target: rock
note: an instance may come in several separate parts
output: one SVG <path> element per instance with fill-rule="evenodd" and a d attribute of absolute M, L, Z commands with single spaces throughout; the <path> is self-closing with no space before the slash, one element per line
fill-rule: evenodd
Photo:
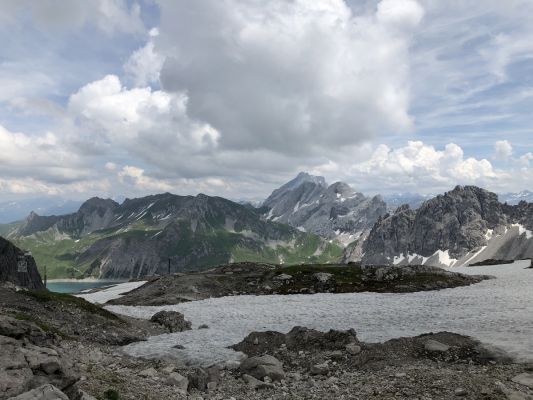
<path fill-rule="evenodd" d="M 347 352 L 352 355 L 356 355 L 360 354 L 362 350 L 360 346 L 354 343 L 350 343 L 345 346 Z"/>
<path fill-rule="evenodd" d="M 466 396 L 468 395 L 468 391 L 462 388 L 456 388 L 454 392 L 455 396 L 461 397 Z"/>
<path fill-rule="evenodd" d="M 170 385 L 178 387 L 182 392 L 186 393 L 189 385 L 189 381 L 187 378 L 176 372 L 171 372 L 168 377 L 166 381 L 167 384 Z"/>
<path fill-rule="evenodd" d="M 328 364 L 326 363 L 320 363 L 322 364 L 317 364 L 312 366 L 310 370 L 310 373 L 313 375 L 327 375 L 330 369 Z"/>
<path fill-rule="evenodd" d="M 149 378 L 153 378 L 157 376 L 158 374 L 158 372 L 152 367 L 150 367 L 138 373 L 138 375 L 144 377 Z"/>
<path fill-rule="evenodd" d="M 331 280 L 331 279 L 333 276 L 334 275 L 330 273 L 318 272 L 319 273 L 314 273 L 313 276 L 318 282 L 322 283 L 326 283 Z"/>
<path fill-rule="evenodd" d="M 426 351 L 431 352 L 446 352 L 449 350 L 450 346 L 447 345 L 442 343 L 435 340 L 430 339 L 425 343 L 424 347 Z"/>
<path fill-rule="evenodd" d="M 272 278 L 273 280 L 278 281 L 288 281 L 292 279 L 293 277 L 290 275 L 283 273 L 281 274 L 276 276 Z"/>
<path fill-rule="evenodd" d="M 217 382 L 208 382 L 207 386 L 207 390 L 210 391 L 211 391 L 215 390 L 217 386 Z"/>
<path fill-rule="evenodd" d="M 188 321 L 186 321 L 183 314 L 175 311 L 160 311 L 151 317 L 150 321 L 154 322 L 166 327 L 171 332 L 181 332 L 187 330 L 191 330 L 191 323 Z"/>
<path fill-rule="evenodd" d="M 173 346 L 172 347 L 172 348 L 179 349 L 184 349 L 186 348 L 182 345 L 178 344 Z"/>
<path fill-rule="evenodd" d="M 200 391 L 206 391 L 209 375 L 204 369 L 200 368 L 195 368 L 188 374 L 189 386 L 190 388 L 194 388 Z"/>
<path fill-rule="evenodd" d="M 211 367 L 209 367 L 206 372 L 207 372 L 208 376 L 208 383 L 213 382 L 217 384 L 219 383 L 221 376 L 221 371 L 219 367 L 215 366 Z"/>
<path fill-rule="evenodd" d="M 200 329 L 207 329 L 210 327 L 206 324 L 202 324 L 197 328 Z"/>
<path fill-rule="evenodd" d="M 96 398 L 88 394 L 82 390 L 79 390 L 78 393 L 78 400 L 97 400 Z"/>
<path fill-rule="evenodd" d="M 266 376 L 270 377 L 273 380 L 280 380 L 284 379 L 285 375 L 281 361 L 270 355 L 263 355 L 249 358 L 243 361 L 240 366 L 240 369 L 242 373 L 250 375 L 258 379 L 262 379 Z"/>
<path fill-rule="evenodd" d="M 234 360 L 229 360 L 224 363 L 224 369 L 231 370 L 236 370 L 240 368 L 241 362 Z"/>
<path fill-rule="evenodd" d="M 512 378 L 512 381 L 519 384 L 526 386 L 531 389 L 533 389 L 533 374 L 527 373 L 523 373 L 521 374 L 516 376 Z"/>
<path fill-rule="evenodd" d="M 11 398 L 11 400 L 69 400 L 67 396 L 57 388 L 50 384 L 46 384 L 27 392 L 15 397 Z"/>
<path fill-rule="evenodd" d="M 251 388 L 256 389 L 269 389 L 274 388 L 274 385 L 270 383 L 266 383 L 262 381 L 257 379 L 254 377 L 247 374 L 243 374 L 242 378 L 246 384 L 247 383 Z"/>

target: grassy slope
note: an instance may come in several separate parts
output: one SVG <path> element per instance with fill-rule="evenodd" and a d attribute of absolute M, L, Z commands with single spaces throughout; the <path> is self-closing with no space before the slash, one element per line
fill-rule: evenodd
<path fill-rule="evenodd" d="M 234 262 L 249 261 L 290 264 L 309 263 L 321 263 L 336 262 L 341 258 L 342 250 L 338 245 L 322 241 L 319 237 L 309 234 L 299 234 L 293 246 L 269 246 L 253 241 L 244 240 L 241 234 L 220 229 L 201 233 L 189 231 L 181 231 L 180 240 L 164 251 L 161 257 L 176 256 L 184 256 L 194 253 L 193 249 L 198 248 L 198 243 L 209 249 L 209 254 L 195 259 L 188 269 L 196 269 L 203 266 L 210 266 L 226 263 L 231 258 Z M 122 230 L 105 230 L 93 233 L 78 239 L 65 238 L 59 239 L 49 232 L 40 233 L 32 236 L 15 240 L 15 244 L 24 249 L 32 251 L 40 272 L 44 273 L 44 266 L 47 265 L 47 274 L 49 279 L 81 276 L 83 272 L 87 269 L 92 261 L 79 265 L 76 260 L 77 256 L 81 254 L 95 242 L 106 237 L 114 237 L 131 238 L 152 235 L 158 231 L 140 221 L 126 231 Z"/>

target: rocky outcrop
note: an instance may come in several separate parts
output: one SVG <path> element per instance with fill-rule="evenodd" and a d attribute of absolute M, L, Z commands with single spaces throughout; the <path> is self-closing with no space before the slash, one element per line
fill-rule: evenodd
<path fill-rule="evenodd" d="M 34 259 L 31 255 L 27 254 L 10 242 L 0 237 L 0 283 L 4 283 L 8 282 L 22 288 L 43 290 L 45 288 L 43 284 Z M 23 264 L 22 268 L 19 272 L 19 263 Z"/>
<path fill-rule="evenodd" d="M 527 258 L 533 256 L 533 241 L 529 229 L 533 229 L 533 204 L 522 202 L 515 206 L 500 203 L 496 194 L 474 186 L 458 186 L 453 190 L 424 202 L 419 209 L 413 210 L 407 206 L 401 206 L 393 214 L 384 216 L 376 222 L 363 246 L 362 262 L 370 264 L 419 264 L 443 266 L 461 265 L 489 258 L 500 259 L 510 259 Z"/>
<path fill-rule="evenodd" d="M 171 332 L 181 332 L 187 330 L 191 330 L 191 323 L 185 320 L 184 315 L 181 313 L 173 311 L 159 311 L 151 317 L 151 321 L 159 324 L 167 328 Z"/>
<path fill-rule="evenodd" d="M 253 263 L 237 263 L 239 264 L 224 265 L 202 272 L 186 273 L 154 279 L 140 287 L 116 299 L 111 300 L 106 304 L 137 305 L 164 305 L 218 297 L 238 295 L 276 295 L 330 293 L 385 292 L 411 292 L 433 290 L 469 285 L 480 282 L 490 277 L 460 274 L 429 266 L 363 266 L 359 264 L 340 264 L 310 265 L 305 264 L 285 267 L 276 265 Z"/>
<path fill-rule="evenodd" d="M 380 196 L 369 198 L 360 193 L 356 192 L 346 183 L 338 182 L 328 186 L 323 177 L 312 176 L 306 173 L 300 173 L 297 177 L 273 192 L 262 205 L 266 210 L 264 215 L 266 219 L 287 224 L 305 231 L 314 233 L 328 239 L 337 239 L 344 243 L 349 243 L 355 240 L 364 232 L 370 229 L 379 217 L 386 213 L 386 204 Z"/>
<path fill-rule="evenodd" d="M 0 356 L 0 399 L 6 399 L 26 392 L 44 385 L 53 385 L 59 390 L 69 389 L 79 378 L 75 371 L 71 361 L 61 353 L 54 338 L 32 323 L 5 316 L 0 316 L 0 346 L 2 350 Z M 20 399 L 41 398 L 45 399 L 58 397 L 33 397 L 45 389 L 41 388 L 33 393 L 23 395 Z M 44 392 L 54 392 L 48 386 Z"/>

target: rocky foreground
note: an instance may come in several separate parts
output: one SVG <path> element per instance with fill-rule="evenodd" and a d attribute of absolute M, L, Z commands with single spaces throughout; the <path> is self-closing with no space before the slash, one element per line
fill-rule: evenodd
<path fill-rule="evenodd" d="M 123 354 L 118 347 L 84 337 L 70 338 L 43 329 L 33 322 L 3 314 L 0 318 L 0 399 L 35 400 L 154 399 L 211 399 L 215 400 L 260 399 L 322 399 L 330 397 L 341 399 L 494 399 L 526 400 L 533 399 L 533 365 L 514 364 L 505 354 L 487 348 L 471 338 L 446 332 L 392 340 L 381 344 L 360 343 L 354 330 L 322 332 L 296 327 L 286 334 L 275 332 L 254 332 L 232 347 L 249 355 L 243 362 L 207 368 L 178 369 L 172 360 L 147 360 L 132 358 Z M 190 329 L 183 317 L 170 312 L 154 318 L 168 328 Z"/>
<path fill-rule="evenodd" d="M 364 266 L 356 263 L 348 264 L 305 265 L 283 266 L 260 263 L 239 263 L 219 266 L 207 271 L 177 274 L 154 278 L 144 285 L 115 300 L 110 301 L 109 304 L 133 305 L 167 305 L 216 297 L 239 295 L 303 294 L 326 293 L 384 292 L 399 293 L 443 289 L 474 284 L 491 277 L 460 274 L 429 266 Z"/>

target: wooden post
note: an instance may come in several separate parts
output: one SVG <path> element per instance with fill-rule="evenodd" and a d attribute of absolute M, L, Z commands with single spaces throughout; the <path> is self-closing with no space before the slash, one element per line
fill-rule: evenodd
<path fill-rule="evenodd" d="M 47 286 L 47 267 L 48 266 L 44 265 L 44 285 L 46 289 Z"/>
<path fill-rule="evenodd" d="M 169 256 L 168 261 L 168 275 L 170 276 L 171 261 Z"/>

